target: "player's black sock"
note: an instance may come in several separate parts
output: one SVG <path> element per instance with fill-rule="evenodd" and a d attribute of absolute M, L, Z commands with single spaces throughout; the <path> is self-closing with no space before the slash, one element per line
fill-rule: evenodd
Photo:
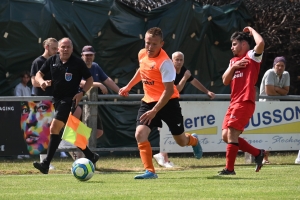
<path fill-rule="evenodd" d="M 88 147 L 87 145 L 86 148 L 84 150 L 79 147 L 78 148 L 85 154 L 86 158 L 90 159 L 93 158 L 94 155 Z"/>
<path fill-rule="evenodd" d="M 48 167 L 50 164 L 51 160 L 52 160 L 57 149 L 61 141 L 61 139 L 60 135 L 52 134 L 50 136 L 50 140 L 47 152 L 47 156 L 43 161 L 43 163 L 47 165 Z"/>

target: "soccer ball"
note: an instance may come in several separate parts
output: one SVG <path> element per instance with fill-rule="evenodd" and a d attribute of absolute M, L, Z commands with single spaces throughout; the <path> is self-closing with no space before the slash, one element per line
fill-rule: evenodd
<path fill-rule="evenodd" d="M 71 171 L 75 178 L 81 181 L 85 181 L 89 180 L 93 176 L 95 169 L 94 164 L 89 160 L 85 158 L 79 158 L 81 159 L 77 159 L 72 165 Z"/>

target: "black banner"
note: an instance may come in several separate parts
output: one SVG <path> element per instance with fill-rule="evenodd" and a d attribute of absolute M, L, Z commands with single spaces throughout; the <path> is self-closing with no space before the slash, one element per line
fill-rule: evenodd
<path fill-rule="evenodd" d="M 0 156 L 18 155 L 23 154 L 29 154 L 26 145 L 24 138 L 24 135 L 20 125 L 21 119 L 21 106 L 20 102 L 0 102 Z"/>

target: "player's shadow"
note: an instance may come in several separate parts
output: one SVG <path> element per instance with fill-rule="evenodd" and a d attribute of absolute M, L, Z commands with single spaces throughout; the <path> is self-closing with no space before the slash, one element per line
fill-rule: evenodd
<path fill-rule="evenodd" d="M 208 176 L 207 179 L 211 179 L 222 180 L 253 180 L 258 178 L 239 177 L 231 175 L 214 175 L 212 176 Z"/>
<path fill-rule="evenodd" d="M 93 184 L 97 183 L 102 184 L 106 182 L 102 181 L 97 181 L 90 180 L 86 181 L 80 181 L 78 182 L 82 182 L 86 184 L 88 183 L 88 184 L 92 183 Z"/>
<path fill-rule="evenodd" d="M 191 179 L 199 180 L 199 177 L 193 177 L 187 176 L 189 177 L 180 177 L 176 178 L 164 177 L 161 179 L 175 180 L 180 180 L 178 179 L 182 180 L 180 179 L 193 180 Z M 157 173 L 158 177 L 161 173 Z"/>
<path fill-rule="evenodd" d="M 95 171 L 102 172 L 110 172 L 108 173 L 113 172 L 135 172 L 138 170 L 123 169 L 118 169 L 104 168 L 95 168 Z"/>

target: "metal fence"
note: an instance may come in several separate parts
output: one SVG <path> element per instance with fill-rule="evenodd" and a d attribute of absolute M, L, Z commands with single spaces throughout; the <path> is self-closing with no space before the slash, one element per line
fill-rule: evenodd
<path fill-rule="evenodd" d="M 80 104 L 84 106 L 82 121 L 92 128 L 92 133 L 91 137 L 89 141 L 89 147 L 94 151 L 138 151 L 138 147 L 128 147 L 106 148 L 96 148 L 96 135 L 97 117 L 91 117 L 91 112 L 98 112 L 97 106 L 100 105 L 136 105 L 140 104 L 143 94 L 131 94 L 127 97 L 122 97 L 118 95 L 98 95 L 97 90 L 92 88 L 82 100 Z M 52 96 L 31 96 L 25 97 L 5 96 L 0 97 L 0 101 L 33 101 L 52 100 Z M 300 101 L 300 95 L 272 96 L 260 96 L 257 92 L 256 100 L 260 99 L 277 99 L 291 101 Z M 204 94 L 180 94 L 180 99 L 189 101 L 190 100 L 210 100 L 208 96 Z M 217 101 L 221 100 L 228 101 L 230 100 L 230 94 L 216 94 L 213 101 Z M 73 150 L 77 149 L 72 147 L 73 148 L 63 148 L 56 150 L 58 151 Z M 153 147 L 152 149 L 159 152 L 159 147 Z M 100 100 L 111 100 L 109 101 L 98 101 Z"/>

